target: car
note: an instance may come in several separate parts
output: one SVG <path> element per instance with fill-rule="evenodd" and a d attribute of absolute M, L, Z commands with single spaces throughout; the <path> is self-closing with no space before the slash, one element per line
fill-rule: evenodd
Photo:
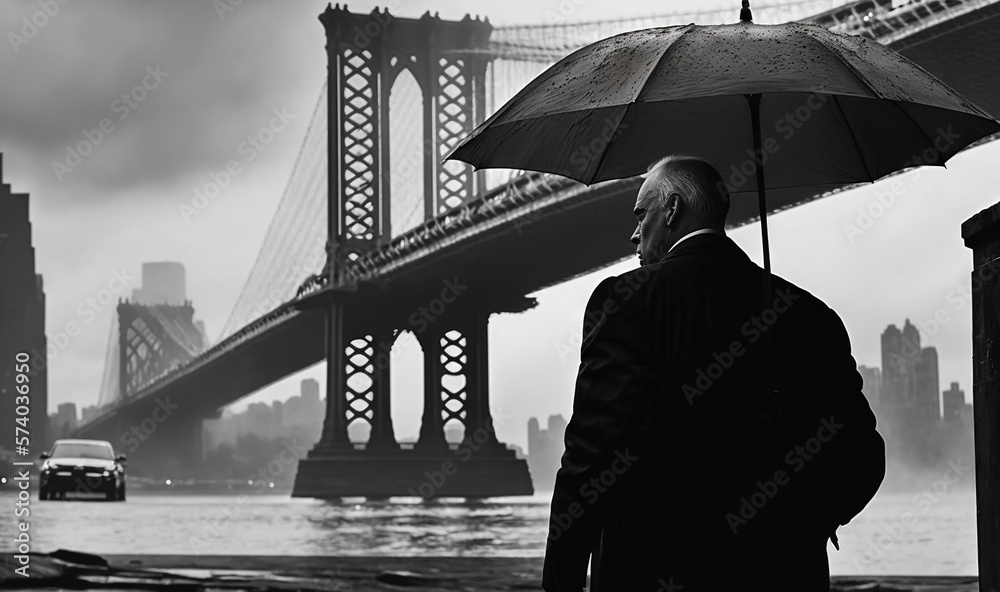
<path fill-rule="evenodd" d="M 42 454 L 43 463 L 41 467 L 39 494 L 40 500 L 65 499 L 67 492 L 82 493 L 103 493 L 107 501 L 122 501 L 126 500 L 124 463 L 127 458 L 123 455 L 116 455 L 110 442 L 101 440 L 75 439 L 61 439 L 55 441 L 50 451 Z"/>

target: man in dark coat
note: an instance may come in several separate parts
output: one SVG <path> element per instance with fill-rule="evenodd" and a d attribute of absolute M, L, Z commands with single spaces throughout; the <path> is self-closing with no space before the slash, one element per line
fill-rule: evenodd
<path fill-rule="evenodd" d="M 542 584 L 547 592 L 578 592 L 586 586 L 588 561 L 594 555 L 590 589 L 605 592 L 829 591 L 828 539 L 837 545 L 836 528 L 850 521 L 872 499 L 885 474 L 885 450 L 851 353 L 848 334 L 839 316 L 811 293 L 774 275 L 769 296 L 763 297 L 763 272 L 723 231 L 730 198 L 719 173 L 703 159 L 670 156 L 651 166 L 634 205 L 639 224 L 633 237 L 641 268 L 600 282 L 587 305 L 573 413 L 565 434 L 565 452 L 555 482 Z"/>

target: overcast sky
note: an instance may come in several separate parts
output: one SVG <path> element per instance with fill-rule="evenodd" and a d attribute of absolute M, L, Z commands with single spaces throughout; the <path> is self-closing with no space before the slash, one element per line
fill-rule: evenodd
<path fill-rule="evenodd" d="M 27 0 L 4 0 L 0 13 L 4 44 L 0 49 L 0 150 L 4 155 L 3 179 L 16 191 L 30 193 L 35 248 L 48 299 L 47 331 L 51 342 L 73 320 L 84 327 L 50 361 L 49 409 L 71 400 L 81 407 L 96 403 L 113 306 L 91 313 L 87 298 L 116 285 L 116 273 L 135 276 L 120 296 L 130 295 L 143 261 L 180 261 L 187 267 L 188 295 L 213 338 L 221 330 L 247 276 L 282 193 L 326 72 L 323 30 L 316 17 L 327 4 L 316 0 L 246 0 L 221 15 L 210 0 L 73 0 L 35 30 L 25 27 L 44 3 Z M 862 235 L 850 238 L 845 231 L 886 187 L 876 184 L 770 217 L 773 270 L 825 300 L 845 319 L 859 364 L 880 364 L 879 335 L 888 323 L 927 321 L 944 312 L 949 322 L 923 331 L 923 343 L 939 349 L 941 388 L 957 380 L 971 400 L 971 306 L 957 291 L 970 283 L 971 255 L 960 239 L 960 222 L 1000 199 L 995 187 L 1000 144 L 969 150 L 940 167 L 902 175 L 903 192 Z M 570 413 L 583 307 L 593 287 L 604 277 L 636 267 L 631 261 L 539 293 L 539 307 L 524 314 L 494 316 L 490 326 L 492 405 L 507 417 L 499 429 L 500 438 L 524 446 L 527 418 Z M 735 21 L 740 2 L 535 0 L 499 3 L 440 0 L 382 4 L 400 16 L 416 17 L 429 9 L 454 20 L 467 13 L 487 15 L 494 24 L 582 21 L 731 5 Z M 240 143 L 267 124 L 276 108 L 288 114 L 288 124 L 189 225 L 178 214 L 178 206 L 238 154 Z M 394 413 L 399 437 L 415 437 L 420 408 L 418 353 L 408 347 L 394 367 Z M 321 365 L 241 401 L 271 400 L 295 393 L 302 376 L 324 377 Z M 730 235 L 760 263 L 759 226 L 753 224 Z M 66 152 L 88 136 L 100 139 L 95 150 L 78 161 Z M 121 95 L 145 84 L 140 101 L 123 101 Z M 351 2 L 351 10 L 369 13 L 375 2 Z"/>

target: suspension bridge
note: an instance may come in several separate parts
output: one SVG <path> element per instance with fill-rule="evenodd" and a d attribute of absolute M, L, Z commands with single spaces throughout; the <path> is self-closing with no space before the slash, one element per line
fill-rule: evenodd
<path fill-rule="evenodd" d="M 98 399 L 103 412 L 78 429 L 75 436 L 107 439 L 117 446 L 130 434 L 143 442 L 134 456 L 148 463 L 195 466 L 200 458 L 201 423 L 225 406 L 297 371 L 327 361 L 327 412 L 321 440 L 299 464 L 294 495 L 319 497 L 404 495 L 455 455 L 455 445 L 445 441 L 444 428 L 458 424 L 475 453 L 431 495 L 468 497 L 529 494 L 532 489 L 525 462 L 499 441 L 492 431 L 488 387 L 488 321 L 490 314 L 523 312 L 536 305 L 530 294 L 633 256 L 631 202 L 641 180 L 629 179 L 586 186 L 554 175 L 508 171 L 475 172 L 466 164 L 440 160 L 463 138 L 536 75 L 573 50 L 613 34 L 645 27 L 733 22 L 733 9 L 575 24 L 553 12 L 546 23 L 496 27 L 477 17 L 448 22 L 428 13 L 418 19 L 402 19 L 383 11 L 357 15 L 338 5 L 320 15 L 328 40 L 329 70 L 283 196 L 244 287 L 219 337 L 208 347 L 193 328 L 191 303 L 152 305 L 122 302 L 110 336 L 104 377 Z M 985 73 L 1000 71 L 1000 4 L 995 0 L 872 0 L 856 2 L 810 0 L 753 6 L 757 22 L 810 21 L 840 32 L 869 36 L 901 52 L 995 115 L 1000 117 L 1000 80 Z M 389 410 L 389 348 L 403 329 L 414 333 L 424 353 L 423 409 L 419 441 L 411 445 L 396 442 Z M 769 201 L 770 213 L 806 203 L 832 192 L 789 192 Z M 756 201 L 734 200 L 730 214 L 731 228 L 756 221 Z M 346 428 L 355 421 L 369 426 L 368 442 L 351 442 Z M 167 407 L 169 419 L 142 427 Z"/>

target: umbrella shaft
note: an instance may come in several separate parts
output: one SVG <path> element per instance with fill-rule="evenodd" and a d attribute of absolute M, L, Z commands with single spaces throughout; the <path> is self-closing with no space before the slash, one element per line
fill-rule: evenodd
<path fill-rule="evenodd" d="M 767 224 L 767 213 L 765 191 L 765 182 L 763 166 L 763 160 L 762 137 L 760 125 L 760 94 L 755 94 L 746 95 L 750 104 L 752 124 L 755 164 L 755 174 L 757 183 L 758 203 L 761 225 L 764 266 L 766 273 L 765 281 L 770 284 L 770 263 Z"/>
<path fill-rule="evenodd" d="M 764 265 L 763 290 L 763 310 L 767 309 L 771 301 L 771 272 L 768 237 L 764 169 L 760 119 L 760 94 L 746 94 L 750 106 L 754 148 L 753 153 L 756 161 L 755 172 L 758 196 L 758 205 L 760 217 Z M 765 362 L 769 373 L 772 356 L 772 340 L 769 332 L 764 334 Z"/>

